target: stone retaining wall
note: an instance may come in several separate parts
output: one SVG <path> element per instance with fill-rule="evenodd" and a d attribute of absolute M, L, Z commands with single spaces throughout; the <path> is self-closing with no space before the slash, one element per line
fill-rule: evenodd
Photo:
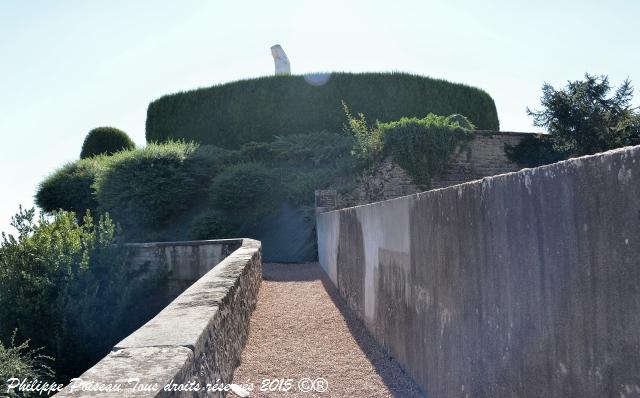
<path fill-rule="evenodd" d="M 580 158 L 372 204 L 317 215 L 319 260 L 342 296 L 375 337 L 431 397 L 640 397 L 640 145 Z"/>
<path fill-rule="evenodd" d="M 239 247 L 194 283 L 150 321 L 115 346 L 110 354 L 79 377 L 85 383 L 120 384 L 121 388 L 118 392 L 80 391 L 81 381 L 75 381 L 56 396 L 63 397 L 71 396 L 76 397 L 92 396 L 107 397 L 216 397 L 224 394 L 203 390 L 197 391 L 164 391 L 166 383 L 174 383 L 186 386 L 198 384 L 202 388 L 208 384 L 229 383 L 239 362 L 242 350 L 247 338 L 250 315 L 255 307 L 261 279 L 261 242 L 249 239 L 234 240 Z M 144 391 L 134 391 L 135 381 L 155 387 Z M 229 239 L 226 244 L 233 244 Z"/>
<path fill-rule="evenodd" d="M 531 133 L 487 131 L 475 131 L 473 139 L 464 147 L 460 148 L 457 153 L 453 155 L 447 170 L 443 175 L 432 178 L 432 188 L 440 188 L 480 179 L 484 177 L 507 173 L 519 170 L 519 166 L 508 159 L 504 151 L 505 145 L 515 146 Z M 370 175 L 363 177 L 353 192 L 341 195 L 338 199 L 337 207 L 342 208 L 396 198 L 417 193 L 421 191 L 413 182 L 406 172 L 389 157 L 383 160 L 379 166 Z"/>

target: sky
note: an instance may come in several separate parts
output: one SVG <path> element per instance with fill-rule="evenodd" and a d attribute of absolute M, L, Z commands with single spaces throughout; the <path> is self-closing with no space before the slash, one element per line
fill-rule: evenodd
<path fill-rule="evenodd" d="M 526 107 L 537 108 L 544 81 L 561 88 L 568 80 L 580 80 L 585 72 L 608 75 L 615 86 L 626 78 L 640 83 L 640 53 L 638 49 L 640 4 L 637 0 L 568 2 L 540 0 L 479 1 L 475 0 L 363 1 L 216 1 L 194 0 L 168 1 L 75 1 L 1 0 L 0 5 L 0 231 L 9 231 L 9 221 L 20 205 L 31 208 L 38 183 L 57 168 L 78 158 L 84 135 L 94 127 L 108 125 L 125 130 L 139 146 L 145 145 L 144 132 L 147 104 L 165 94 L 242 79 L 273 74 L 272 44 L 281 44 L 287 54 L 294 74 L 327 71 L 402 71 L 464 83 L 484 89 L 494 98 L 503 131 L 540 131 L 526 114 Z"/>

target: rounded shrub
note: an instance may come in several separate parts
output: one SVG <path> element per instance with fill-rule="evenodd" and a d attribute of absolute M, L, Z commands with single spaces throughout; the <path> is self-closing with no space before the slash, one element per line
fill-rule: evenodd
<path fill-rule="evenodd" d="M 233 213 L 240 213 L 248 219 L 258 218 L 271 212 L 276 209 L 282 197 L 282 189 L 278 179 L 273 172 L 260 163 L 243 163 L 227 167 L 213 181 L 210 192 L 215 206 L 223 210 Z"/>
<path fill-rule="evenodd" d="M 95 195 L 93 185 L 97 178 L 99 173 L 103 172 L 107 166 L 106 158 L 102 157 L 94 157 L 87 159 L 82 159 L 65 165 L 47 177 L 40 183 L 35 196 L 35 203 L 43 210 L 50 213 L 61 209 L 74 212 L 81 219 L 88 209 L 95 213 L 98 206 Z"/>
<path fill-rule="evenodd" d="M 192 205 L 193 200 L 200 195 L 205 199 L 210 179 L 215 173 L 221 152 L 211 147 L 199 147 L 195 144 L 178 142 L 161 144 L 150 144 L 143 148 L 131 151 L 120 152 L 110 157 L 110 166 L 100 177 L 96 183 L 96 194 L 100 209 L 110 214 L 123 228 L 129 239 L 145 239 L 141 231 L 149 228 L 156 229 L 168 225 Z"/>
<path fill-rule="evenodd" d="M 116 128 L 110 127 L 99 127 L 90 131 L 85 138 L 82 148 L 80 156 L 82 159 L 92 157 L 98 155 L 109 155 L 124 150 L 129 150 L 135 148 L 135 144 L 126 133 Z"/>

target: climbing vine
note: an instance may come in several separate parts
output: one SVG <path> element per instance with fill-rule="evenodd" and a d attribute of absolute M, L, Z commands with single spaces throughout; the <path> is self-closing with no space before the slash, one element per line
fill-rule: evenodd
<path fill-rule="evenodd" d="M 376 122 L 372 128 L 368 126 L 364 115 L 360 114 L 354 117 L 349 110 L 347 106 L 343 103 L 347 121 L 345 125 L 345 130 L 353 135 L 356 142 L 352 151 L 355 156 L 363 160 L 371 166 L 375 166 L 383 158 L 390 155 L 394 161 L 408 173 L 416 185 L 426 188 L 430 187 L 432 178 L 445 172 L 452 155 L 472 138 L 471 131 L 475 128 L 464 116 L 456 114 L 447 117 L 430 114 L 423 118 L 403 118 L 397 121 L 385 123 Z"/>

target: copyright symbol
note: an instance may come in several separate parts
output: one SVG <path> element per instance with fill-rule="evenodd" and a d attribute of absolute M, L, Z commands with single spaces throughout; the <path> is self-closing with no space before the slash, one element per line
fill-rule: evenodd
<path fill-rule="evenodd" d="M 312 391 L 314 387 L 314 383 L 311 379 L 307 378 L 303 378 L 299 380 L 298 385 L 299 390 L 304 393 Z"/>
<path fill-rule="evenodd" d="M 313 383 L 315 391 L 320 393 L 325 392 L 328 388 L 328 382 L 326 379 L 322 378 L 317 378 Z"/>

